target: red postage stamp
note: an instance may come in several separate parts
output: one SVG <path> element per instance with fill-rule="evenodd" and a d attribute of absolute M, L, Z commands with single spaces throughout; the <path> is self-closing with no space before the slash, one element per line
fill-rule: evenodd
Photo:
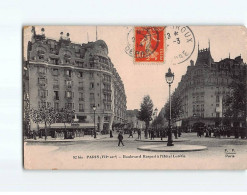
<path fill-rule="evenodd" d="M 144 27 L 135 27 L 135 39 L 134 52 L 135 50 L 134 61 L 137 62 L 154 62 L 158 63 L 160 62 L 164 62 L 164 34 L 165 28 L 156 26 L 157 27 L 142 26 Z"/>

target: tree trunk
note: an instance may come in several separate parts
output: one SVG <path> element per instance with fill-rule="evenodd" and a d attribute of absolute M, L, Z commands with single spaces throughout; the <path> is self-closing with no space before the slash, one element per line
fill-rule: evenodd
<path fill-rule="evenodd" d="M 47 140 L 47 126 L 45 121 L 45 140 Z"/>
<path fill-rule="evenodd" d="M 42 131 L 40 131 L 38 122 L 37 125 L 37 127 L 39 135 L 39 138 L 42 138 Z"/>
<path fill-rule="evenodd" d="M 145 122 L 145 127 L 146 125 L 145 132 L 145 139 L 148 139 L 148 130 L 149 122 Z"/>
<path fill-rule="evenodd" d="M 66 124 L 64 123 L 65 130 L 64 131 L 64 139 L 68 138 L 65 136 L 67 135 L 66 130 Z"/>

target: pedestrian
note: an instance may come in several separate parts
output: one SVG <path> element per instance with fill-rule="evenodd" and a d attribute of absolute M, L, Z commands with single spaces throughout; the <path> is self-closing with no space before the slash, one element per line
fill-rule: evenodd
<path fill-rule="evenodd" d="M 141 139 L 141 131 L 142 130 L 138 129 L 138 139 L 142 140 Z"/>
<path fill-rule="evenodd" d="M 178 139 L 178 134 L 177 127 L 175 127 L 174 130 L 174 135 L 175 139 Z"/>
<path fill-rule="evenodd" d="M 149 138 L 151 137 L 151 130 L 150 129 L 148 130 Z"/>
<path fill-rule="evenodd" d="M 33 137 L 35 141 L 36 139 L 36 131 L 33 131 Z"/>
<path fill-rule="evenodd" d="M 154 130 L 152 128 L 151 133 L 151 141 L 153 139 L 154 141 Z"/>
<path fill-rule="evenodd" d="M 131 129 L 129 132 L 129 137 L 128 138 L 132 137 L 133 139 L 133 134 Z"/>
<path fill-rule="evenodd" d="M 110 130 L 110 138 L 112 138 L 113 137 L 112 130 Z"/>
<path fill-rule="evenodd" d="M 212 129 L 212 127 L 209 127 L 209 137 L 211 137 Z"/>
<path fill-rule="evenodd" d="M 164 129 L 160 128 L 160 135 L 162 141 L 163 139 L 163 130 Z"/>
<path fill-rule="evenodd" d="M 118 137 L 119 143 L 118 141 L 118 145 L 119 147 L 121 142 L 122 146 L 124 146 L 123 141 L 123 137 L 122 132 L 119 132 Z"/>

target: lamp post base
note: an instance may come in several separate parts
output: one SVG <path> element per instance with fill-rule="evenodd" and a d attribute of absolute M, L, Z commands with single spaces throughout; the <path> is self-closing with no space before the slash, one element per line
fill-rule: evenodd
<path fill-rule="evenodd" d="M 174 144 L 169 142 L 168 141 L 167 146 L 174 146 Z"/>

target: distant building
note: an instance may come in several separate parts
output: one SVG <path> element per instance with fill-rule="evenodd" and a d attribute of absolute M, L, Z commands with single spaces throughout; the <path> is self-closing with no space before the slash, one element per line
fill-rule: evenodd
<path fill-rule="evenodd" d="M 223 102 L 227 94 L 230 94 L 231 90 L 228 85 L 232 82 L 232 77 L 233 75 L 237 76 L 242 74 L 246 75 L 247 65 L 243 61 L 243 59 L 239 56 L 233 59 L 229 58 L 224 59 L 218 62 L 214 62 L 210 51 L 210 47 L 205 49 L 200 50 L 198 44 L 198 55 L 195 65 L 192 59 L 187 69 L 186 74 L 182 76 L 181 80 L 175 92 L 179 94 L 182 99 L 182 107 L 183 113 L 180 118 L 185 124 L 190 125 L 196 122 L 202 122 L 208 125 L 222 125 L 224 114 L 225 109 Z M 242 126 L 245 122 L 244 116 L 240 116 L 239 120 L 231 121 L 224 121 L 231 124 L 231 126 Z"/>
<path fill-rule="evenodd" d="M 138 110 L 136 109 L 132 110 L 127 110 L 126 114 L 127 118 L 127 124 L 128 122 L 127 126 L 129 126 L 126 128 L 132 128 L 145 129 L 145 122 L 143 121 L 141 121 L 137 118 L 138 114 Z"/>
<path fill-rule="evenodd" d="M 108 131 L 112 129 L 113 123 L 126 123 L 126 98 L 124 85 L 111 60 L 108 56 L 108 48 L 105 42 L 101 40 L 84 44 L 80 44 L 72 43 L 68 33 L 64 37 L 62 32 L 59 40 L 50 39 L 46 37 L 43 29 L 43 34 L 37 34 L 33 26 L 32 33 L 32 39 L 28 42 L 27 57 L 27 61 L 25 65 L 26 72 L 23 77 L 25 85 L 24 90 L 29 94 L 30 108 L 37 109 L 41 106 L 51 106 L 58 110 L 65 108 L 75 111 L 75 118 L 79 120 L 79 123 L 94 123 L 94 115 L 93 106 L 96 105 L 96 118 L 97 130 L 102 131 Z M 35 129 L 36 125 L 31 123 L 31 129 Z"/>

